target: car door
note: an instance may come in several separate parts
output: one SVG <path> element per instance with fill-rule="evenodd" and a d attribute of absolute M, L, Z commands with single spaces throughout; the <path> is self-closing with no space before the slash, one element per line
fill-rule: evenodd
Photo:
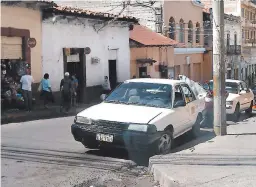
<path fill-rule="evenodd" d="M 251 103 L 252 99 L 253 101 L 252 95 L 249 88 L 248 89 L 248 85 L 243 81 L 241 83 L 242 89 L 247 93 L 242 94 L 243 98 L 243 109 L 248 109 L 250 107 Z"/>
<path fill-rule="evenodd" d="M 176 85 L 174 88 L 174 98 L 173 103 L 174 103 L 173 107 L 174 113 L 173 119 L 171 119 L 174 126 L 176 126 L 176 132 L 174 133 L 174 137 L 178 135 L 183 133 L 183 132 L 187 130 L 187 127 L 189 123 L 189 109 L 187 106 L 175 107 L 175 104 L 177 101 L 182 99 L 185 103 L 185 98 L 180 85 Z"/>
<path fill-rule="evenodd" d="M 181 84 L 181 87 L 185 97 L 186 102 L 187 106 L 186 104 L 186 109 L 188 113 L 189 119 L 189 123 L 187 124 L 187 128 L 193 126 L 197 119 L 197 105 L 199 105 L 199 104 L 198 102 L 197 104 L 197 100 L 194 94 L 190 88 L 187 84 Z M 198 101 L 199 103 L 199 99 Z"/>

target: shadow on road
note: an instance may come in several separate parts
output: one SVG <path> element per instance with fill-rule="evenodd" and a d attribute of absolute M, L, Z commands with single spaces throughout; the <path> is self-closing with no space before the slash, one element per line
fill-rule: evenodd
<path fill-rule="evenodd" d="M 138 165 L 144 166 L 148 166 L 149 162 L 149 157 L 153 155 L 147 155 L 146 156 L 144 152 L 139 153 L 127 152 L 126 150 L 118 149 L 111 149 L 103 150 L 105 149 L 101 150 L 90 150 L 85 153 L 87 154 L 94 155 L 104 157 L 109 157 L 121 159 L 129 159 L 133 161 Z M 175 140 L 175 145 L 172 151 L 172 153 L 178 152 L 187 149 L 191 148 L 198 144 L 208 141 L 216 136 L 214 134 L 211 129 L 201 129 L 201 136 L 196 139 L 192 138 L 190 134 L 191 133 L 186 133 L 176 139 Z"/>
<path fill-rule="evenodd" d="M 256 116 L 256 112 L 253 112 L 251 116 L 249 116 L 244 112 L 241 113 L 238 123 L 239 122 L 244 122 L 248 121 L 249 118 L 254 117 Z M 227 117 L 227 123 L 228 127 L 230 125 L 237 125 L 237 123 L 232 121 L 230 118 L 232 117 L 228 116 Z"/>
<path fill-rule="evenodd" d="M 172 149 L 172 153 L 175 153 L 186 149 L 190 149 L 192 153 L 194 151 L 193 147 L 201 143 L 203 143 L 209 141 L 215 137 L 215 135 L 213 131 L 208 129 L 201 129 L 201 136 L 195 139 L 192 138 L 189 133 L 187 133 L 181 136 L 175 140 L 175 146 L 173 150 Z"/>
<path fill-rule="evenodd" d="M 129 157 L 127 151 L 123 149 L 102 149 L 98 150 L 90 150 L 85 153 L 87 154 L 99 156 L 105 157 L 109 157 L 121 159 L 127 159 L 125 160 L 129 159 Z"/>

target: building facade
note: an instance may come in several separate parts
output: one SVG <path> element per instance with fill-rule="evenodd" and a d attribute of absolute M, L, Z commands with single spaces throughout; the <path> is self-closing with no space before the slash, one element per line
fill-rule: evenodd
<path fill-rule="evenodd" d="M 195 1 L 164 1 L 163 6 L 163 13 L 164 31 L 165 35 L 177 41 L 178 42 L 183 44 L 183 47 L 189 47 L 187 48 L 196 47 L 203 47 L 203 34 L 204 36 L 203 27 L 203 15 L 202 13 L 203 9 L 203 5 L 200 3 L 195 3 Z M 182 7 L 182 11 L 180 11 L 180 7 Z M 184 12 L 188 12 L 189 13 L 184 13 Z"/>
<path fill-rule="evenodd" d="M 240 78 L 244 80 L 248 78 L 249 75 L 252 75 L 253 72 L 256 73 L 256 26 L 255 28 L 256 20 L 256 3 L 252 1 L 241 1 L 240 8 L 242 23 L 241 21 L 242 27 L 242 55 L 241 62 L 242 60 L 241 69 L 240 67 L 241 73 Z"/>
<path fill-rule="evenodd" d="M 204 81 L 208 71 L 207 66 L 204 65 L 204 57 L 205 49 L 203 48 L 175 48 L 174 51 L 174 60 L 175 64 L 174 69 L 175 79 L 179 74 L 184 75 L 188 77 L 192 80 L 200 82 Z"/>
<path fill-rule="evenodd" d="M 140 25 L 135 25 L 134 28 L 130 33 L 130 42 L 131 64 L 131 77 L 135 76 L 140 78 L 149 76 L 153 78 L 168 78 L 169 74 L 168 69 L 174 67 L 174 47 L 177 43 L 177 42 L 160 34 L 154 32 L 148 28 Z"/>
<path fill-rule="evenodd" d="M 92 1 L 80 2 L 76 1 L 70 2 L 61 2 L 62 4 L 69 5 L 76 7 L 82 7 L 91 10 L 109 12 L 117 14 L 133 16 L 139 19 L 139 24 L 146 26 L 152 30 L 156 32 L 161 33 L 167 37 L 176 41 L 179 43 L 175 48 L 189 48 L 188 51 L 193 51 L 193 54 L 185 53 L 191 59 L 203 59 L 204 54 L 201 52 L 206 50 L 203 47 L 204 41 L 203 20 L 203 16 L 202 12 L 203 8 L 203 4 L 199 0 L 179 1 L 152 1 L 148 0 L 142 1 L 130 0 L 132 1 L 109 1 L 103 0 L 101 1 Z M 179 73 L 182 73 L 191 72 L 199 68 L 193 68 L 186 71 L 184 70 L 193 67 L 187 64 L 187 57 L 182 58 L 180 54 L 177 54 L 177 60 L 183 59 L 180 61 L 174 61 L 173 67 L 169 66 L 168 69 L 168 74 L 175 76 Z M 199 72 L 195 72 L 192 74 L 199 75 L 201 71 L 207 75 L 212 72 L 211 71 L 200 69 Z M 202 68 L 203 61 L 201 60 L 194 63 L 200 63 Z M 202 76 L 197 80 L 202 80 L 206 76 Z M 197 48 L 199 49 L 194 51 L 190 48 Z M 198 50 L 198 55 L 194 52 Z M 180 7 L 182 7 L 182 11 L 180 11 Z M 190 12 L 186 14 L 183 12 Z"/>
<path fill-rule="evenodd" d="M 130 78 L 130 61 L 129 38 L 129 25 L 137 20 L 123 17 L 121 18 L 115 18 L 108 15 L 95 13 L 80 9 L 75 9 L 67 7 L 57 7 L 44 11 L 44 17 L 42 27 L 42 35 L 43 73 L 50 73 L 50 77 L 53 91 L 59 91 L 60 82 L 64 75 L 64 72 L 68 72 L 72 75 L 76 75 L 80 84 L 78 93 L 80 96 L 79 100 L 82 102 L 86 102 L 99 97 L 104 79 L 104 76 L 108 76 L 110 81 L 111 87 L 114 88 L 118 83 Z"/>
<path fill-rule="evenodd" d="M 241 30 L 240 28 L 241 37 L 240 37 L 236 39 L 241 40 L 241 55 L 238 55 L 239 67 L 238 65 L 237 73 L 235 73 L 234 78 L 245 80 L 247 79 L 249 75 L 256 72 L 256 60 L 255 55 L 256 57 L 255 36 L 255 32 L 256 6 L 256 2 L 251 0 L 240 0 L 238 1 L 225 1 L 224 4 L 224 12 L 227 14 L 235 16 L 240 18 L 240 24 Z M 208 9 L 212 7 L 212 1 L 202 0 L 204 4 Z M 235 25 L 239 25 L 237 22 Z"/>
<path fill-rule="evenodd" d="M 64 6 L 69 6 L 79 8 L 81 8 L 93 11 L 100 12 L 110 13 L 118 15 L 118 14 L 126 16 L 136 17 L 139 21 L 140 24 L 146 26 L 152 30 L 161 33 L 162 31 L 162 22 L 160 18 L 161 18 L 163 1 L 161 0 L 160 1 L 144 0 L 139 1 L 135 0 L 124 1 L 118 0 L 99 0 L 95 1 L 89 0 L 87 1 L 56 1 L 57 4 Z"/>
<path fill-rule="evenodd" d="M 241 26 L 241 21 L 240 17 L 231 15 L 229 14 L 225 14 L 224 17 L 224 22 L 225 26 L 224 29 L 225 37 L 224 35 L 225 41 L 225 50 L 226 78 L 231 79 L 238 79 L 239 77 L 238 73 L 240 68 L 241 63 L 241 45 L 242 41 Z"/>
<path fill-rule="evenodd" d="M 41 13 L 41 9 L 51 6 L 51 4 L 46 2 L 35 2 L 31 1 L 23 2 L 9 2 L 1 2 L 1 60 L 16 61 L 22 60 L 26 62 L 31 65 L 31 73 L 35 80 L 35 82 L 39 82 L 42 77 L 42 61 L 41 57 L 42 45 L 42 30 Z"/>
<path fill-rule="evenodd" d="M 98 11 L 135 17 L 138 19 L 140 24 L 149 28 L 155 32 L 165 34 L 172 39 L 174 39 L 180 43 L 184 43 L 190 47 L 199 46 L 203 44 L 203 18 L 202 14 L 203 4 L 199 0 L 177 1 L 166 1 L 162 0 L 158 1 L 146 0 L 139 1 L 135 0 L 125 1 L 115 0 L 111 1 L 105 0 L 100 0 L 98 1 L 57 1 L 55 2 L 61 5 L 67 5 L 69 6 L 83 8 L 94 11 Z M 189 12 L 189 14 L 184 14 L 184 12 Z M 180 7 L 182 7 L 182 11 L 180 11 Z M 172 25 L 175 23 L 175 26 Z"/>

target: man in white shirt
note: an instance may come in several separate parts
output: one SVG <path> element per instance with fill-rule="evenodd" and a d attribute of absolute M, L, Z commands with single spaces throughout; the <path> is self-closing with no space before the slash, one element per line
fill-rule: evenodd
<path fill-rule="evenodd" d="M 30 75 L 29 74 L 29 70 L 27 70 L 27 74 L 22 76 L 20 80 L 22 88 L 22 92 L 24 100 L 25 106 L 26 106 L 26 110 L 30 112 L 32 109 L 32 84 L 34 81 L 32 76 Z"/>

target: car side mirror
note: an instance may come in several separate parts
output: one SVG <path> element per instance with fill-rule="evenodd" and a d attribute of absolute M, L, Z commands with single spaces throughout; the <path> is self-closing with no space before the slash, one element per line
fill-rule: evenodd
<path fill-rule="evenodd" d="M 108 96 L 106 94 L 102 94 L 100 97 L 100 98 L 103 102 L 106 98 Z"/>
<path fill-rule="evenodd" d="M 245 92 L 247 91 L 243 90 L 241 92 L 240 90 L 240 95 L 245 94 L 247 93 Z"/>
<path fill-rule="evenodd" d="M 186 106 L 186 102 L 183 100 L 179 100 L 174 103 L 174 108 L 176 108 Z"/>

